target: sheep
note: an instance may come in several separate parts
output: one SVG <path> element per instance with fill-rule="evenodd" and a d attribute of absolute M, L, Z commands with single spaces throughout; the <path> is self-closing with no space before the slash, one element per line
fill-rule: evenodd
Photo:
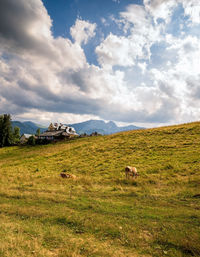
<path fill-rule="evenodd" d="M 64 173 L 60 173 L 60 176 L 63 178 L 69 178 L 76 179 L 76 176 L 72 174 Z"/>
<path fill-rule="evenodd" d="M 136 167 L 126 166 L 125 171 L 126 178 L 129 179 L 132 175 L 133 179 L 136 178 L 137 178 L 138 174 Z"/>

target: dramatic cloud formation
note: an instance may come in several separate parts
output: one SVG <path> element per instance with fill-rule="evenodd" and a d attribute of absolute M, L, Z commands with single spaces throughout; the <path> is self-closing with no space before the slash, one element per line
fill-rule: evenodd
<path fill-rule="evenodd" d="M 74 21 L 74 25 L 69 29 L 72 39 L 64 37 L 55 37 L 52 32 L 53 22 L 41 0 L 0 0 L 0 107 L 1 113 L 10 113 L 16 117 L 23 119 L 30 119 L 38 122 L 56 120 L 72 123 L 91 118 L 98 118 L 121 122 L 154 124 L 185 122 L 200 119 L 199 109 L 200 105 L 200 6 L 199 0 L 144 0 L 143 5 L 131 4 L 112 18 L 112 22 L 118 27 L 117 33 L 113 30 L 106 36 L 102 38 L 102 31 L 98 27 L 98 23 L 78 18 Z M 94 48 L 98 64 L 89 64 L 83 47 L 96 37 L 101 42 Z M 106 16 L 101 18 L 107 30 L 109 29 L 109 23 Z"/>

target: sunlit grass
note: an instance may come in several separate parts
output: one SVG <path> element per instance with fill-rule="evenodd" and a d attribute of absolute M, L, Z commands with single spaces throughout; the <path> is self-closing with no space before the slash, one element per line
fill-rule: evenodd
<path fill-rule="evenodd" d="M 4 148 L 0 150 L 0 256 L 64 256 L 187 256 L 200 256 L 200 123 L 193 123 L 185 125 L 120 133 L 114 135 L 85 138 L 50 145 L 30 147 L 30 146 Z M 139 175 L 136 181 L 126 181 L 124 173 L 124 169 L 129 164 L 137 167 Z M 76 175 L 78 179 L 62 179 L 59 174 L 64 171 Z"/>

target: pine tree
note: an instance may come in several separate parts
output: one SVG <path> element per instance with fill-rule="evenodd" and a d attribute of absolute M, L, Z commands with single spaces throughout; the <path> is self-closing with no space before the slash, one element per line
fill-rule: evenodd
<path fill-rule="evenodd" d="M 0 118 L 0 147 L 3 147 L 3 115 L 1 115 Z"/>
<path fill-rule="evenodd" d="M 14 144 L 18 144 L 20 140 L 20 128 L 16 126 L 15 128 L 14 126 L 13 138 L 13 142 Z"/>
<path fill-rule="evenodd" d="M 0 147 L 7 146 L 11 145 L 13 142 L 13 135 L 12 131 L 11 118 L 10 114 L 5 114 L 0 116 Z"/>
<path fill-rule="evenodd" d="M 39 138 L 40 134 L 40 128 L 38 128 L 36 132 L 36 136 L 38 136 Z"/>

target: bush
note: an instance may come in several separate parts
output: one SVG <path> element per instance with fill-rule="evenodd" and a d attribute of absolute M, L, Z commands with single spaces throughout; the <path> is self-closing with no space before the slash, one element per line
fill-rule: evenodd
<path fill-rule="evenodd" d="M 36 141 L 34 136 L 30 136 L 32 137 L 29 137 L 27 143 L 28 145 L 32 145 L 32 146 L 36 145 Z"/>

